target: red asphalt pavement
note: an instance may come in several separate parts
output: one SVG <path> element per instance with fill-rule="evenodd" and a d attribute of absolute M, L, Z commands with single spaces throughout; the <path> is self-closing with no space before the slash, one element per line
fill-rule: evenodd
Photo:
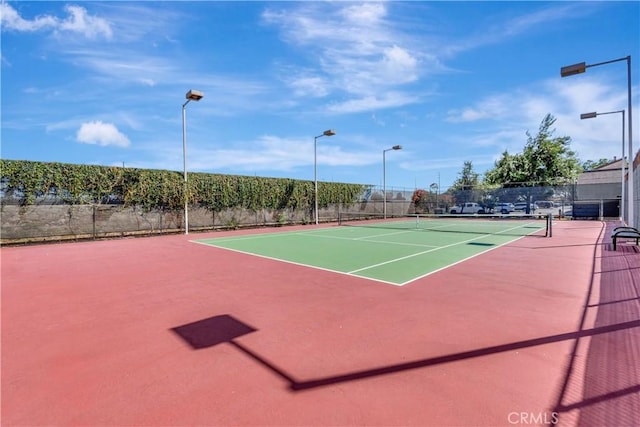
<path fill-rule="evenodd" d="M 584 308 L 600 295 L 601 265 L 603 222 L 557 221 L 552 239 L 527 237 L 401 287 L 246 255 L 188 242 L 225 233 L 198 234 L 1 248 L 2 334 L 2 426 L 440 426 L 548 425 L 557 418 L 560 425 L 589 425 L 589 419 L 579 414 L 604 399 L 585 400 L 588 378 L 589 338 L 609 333 L 640 330 L 640 319 L 633 316 L 607 323 L 608 329 L 594 329 L 598 310 Z M 632 379 L 622 390 L 628 400 L 640 380 Z M 628 304 L 640 305 L 640 296 L 631 289 Z"/>

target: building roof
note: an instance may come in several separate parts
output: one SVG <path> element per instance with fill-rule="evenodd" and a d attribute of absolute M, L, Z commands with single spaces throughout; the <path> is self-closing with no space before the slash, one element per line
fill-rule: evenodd
<path fill-rule="evenodd" d="M 588 171 L 588 172 L 592 172 L 608 170 L 620 170 L 620 169 L 622 165 L 622 159 L 617 159 L 619 160 L 614 160 L 592 171 Z"/>
<path fill-rule="evenodd" d="M 617 183 L 621 183 L 621 176 L 622 158 L 608 163 L 594 170 L 584 172 L 578 176 L 578 184 L 594 184 Z M 627 161 L 625 166 L 628 167 L 628 163 Z M 627 175 L 628 171 L 625 171 L 625 175 Z"/>

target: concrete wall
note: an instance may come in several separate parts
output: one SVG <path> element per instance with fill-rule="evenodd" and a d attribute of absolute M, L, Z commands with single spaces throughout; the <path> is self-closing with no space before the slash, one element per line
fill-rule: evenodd
<path fill-rule="evenodd" d="M 620 181 L 617 183 L 605 183 L 581 185 L 576 186 L 575 201 L 588 200 L 616 200 L 620 198 L 622 189 Z"/>
<path fill-rule="evenodd" d="M 167 211 L 159 209 L 149 211 L 134 207 L 126 207 L 118 205 L 51 205 L 47 204 L 23 206 L 4 204 L 0 207 L 0 244 L 6 244 L 85 239 L 184 232 L 184 218 L 183 211 Z M 309 210 L 272 210 L 266 209 L 255 211 L 236 208 L 215 213 L 203 208 L 189 207 L 189 231 L 197 231 L 251 227 L 280 226 L 290 224 L 309 224 L 314 222 L 313 212 Z M 339 212 L 343 211 L 374 213 L 383 213 L 383 202 L 365 202 L 347 206 L 333 205 L 318 211 L 320 222 L 337 221 Z M 410 202 L 387 201 L 387 211 L 388 215 L 399 215 L 408 213 L 412 207 Z"/>

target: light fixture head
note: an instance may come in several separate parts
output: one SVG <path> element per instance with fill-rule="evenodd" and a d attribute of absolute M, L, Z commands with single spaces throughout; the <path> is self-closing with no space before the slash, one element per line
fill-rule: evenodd
<path fill-rule="evenodd" d="M 324 131 L 323 134 L 325 136 L 332 136 L 336 134 L 335 130 L 331 129 Z"/>
<path fill-rule="evenodd" d="M 575 64 L 568 66 L 562 67 L 561 70 L 561 77 L 565 77 L 578 74 L 583 73 L 586 71 L 586 63 L 584 62 L 580 62 L 582 63 Z"/>
<path fill-rule="evenodd" d="M 186 99 L 196 101 L 198 101 L 204 97 L 202 96 L 204 96 L 202 92 L 197 90 L 189 90 L 186 94 Z"/>
<path fill-rule="evenodd" d="M 401 150 L 402 148 L 402 146 L 400 145 L 396 145 L 391 148 L 394 150 Z"/>
<path fill-rule="evenodd" d="M 582 113 L 580 116 L 581 119 L 589 119 L 597 117 L 597 112 L 590 112 L 588 113 Z"/>

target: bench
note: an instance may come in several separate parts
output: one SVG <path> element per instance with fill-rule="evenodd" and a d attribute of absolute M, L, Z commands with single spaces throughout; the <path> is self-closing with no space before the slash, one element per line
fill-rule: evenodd
<path fill-rule="evenodd" d="M 620 226 L 614 228 L 612 232 L 611 237 L 613 240 L 613 248 L 615 252 L 617 249 L 617 239 L 635 239 L 635 244 L 638 245 L 640 241 L 640 231 L 636 228 L 624 226 Z"/>

